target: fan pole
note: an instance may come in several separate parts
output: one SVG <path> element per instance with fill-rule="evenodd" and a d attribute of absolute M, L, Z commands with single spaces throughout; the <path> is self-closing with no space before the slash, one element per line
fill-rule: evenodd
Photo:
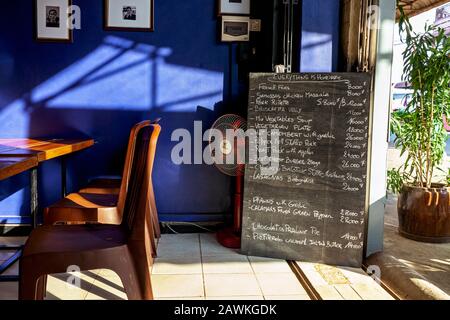
<path fill-rule="evenodd" d="M 217 239 L 219 243 L 225 247 L 229 248 L 238 249 L 241 247 L 241 237 L 242 215 L 242 196 L 244 175 L 238 175 L 235 179 L 235 188 L 234 203 L 233 226 L 231 227 L 225 228 L 217 232 Z"/>
<path fill-rule="evenodd" d="M 243 175 L 238 175 L 236 178 L 235 195 L 234 200 L 234 223 L 233 225 L 235 233 L 239 234 L 239 236 L 241 232 L 242 220 L 242 200 L 243 180 Z"/>

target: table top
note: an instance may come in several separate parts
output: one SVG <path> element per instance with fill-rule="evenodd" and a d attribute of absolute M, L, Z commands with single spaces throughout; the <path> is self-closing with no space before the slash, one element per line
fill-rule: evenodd
<path fill-rule="evenodd" d="M 38 161 L 41 162 L 66 155 L 91 147 L 94 143 L 94 139 L 27 139 L 0 139 L 0 157 L 15 157 L 36 156 Z"/>
<path fill-rule="evenodd" d="M 0 157 L 0 180 L 3 180 L 38 166 L 38 160 L 36 156 L 24 156 L 22 157 Z"/>

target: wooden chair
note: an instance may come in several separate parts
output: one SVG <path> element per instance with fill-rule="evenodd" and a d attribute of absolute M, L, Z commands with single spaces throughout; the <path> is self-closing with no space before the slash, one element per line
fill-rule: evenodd
<path fill-rule="evenodd" d="M 98 194 L 102 194 L 119 195 L 122 183 L 122 179 L 118 178 L 97 178 L 90 181 L 87 186 L 79 190 L 79 193 Z M 151 124 L 158 124 L 161 119 L 157 118 L 156 120 L 151 121 Z M 129 156 L 129 150 L 128 150 L 126 158 L 130 157 Z M 125 177 L 125 172 L 124 175 Z"/>
<path fill-rule="evenodd" d="M 83 223 L 88 222 L 95 223 L 120 224 L 122 220 L 122 215 L 130 177 L 131 167 L 136 141 L 136 133 L 143 127 L 157 124 L 153 121 L 144 121 L 134 126 L 131 130 L 129 140 L 125 161 L 122 179 L 107 179 L 95 180 L 86 188 L 82 189 L 77 193 L 69 194 L 66 198 L 62 199 L 44 210 L 44 225 L 50 225 L 57 223 Z M 152 184 L 151 186 L 149 199 L 152 213 L 152 221 L 156 237 L 160 238 L 160 231 L 159 222 Z M 150 173 L 153 169 L 154 157 L 149 163 Z"/>
<path fill-rule="evenodd" d="M 47 225 L 39 227 L 33 230 L 25 245 L 19 266 L 20 270 L 19 300 L 42 300 L 46 290 L 46 278 L 48 274 L 61 273 L 66 272 L 69 266 L 78 266 L 81 271 L 104 268 L 114 270 L 121 279 L 128 298 L 133 300 L 148 299 L 153 299 L 151 286 L 150 269 L 152 264 L 150 238 L 154 237 L 151 219 L 151 211 L 149 199 L 151 180 L 151 175 L 149 163 L 155 157 L 156 143 L 160 130 L 159 125 L 145 125 L 136 130 L 136 143 L 134 148 L 127 195 L 125 200 L 121 225 L 92 224 L 74 225 Z"/>

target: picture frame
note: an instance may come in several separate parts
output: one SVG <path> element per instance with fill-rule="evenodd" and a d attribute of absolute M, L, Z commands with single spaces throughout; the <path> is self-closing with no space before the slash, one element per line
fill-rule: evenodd
<path fill-rule="evenodd" d="M 70 27 L 69 10 L 72 4 L 72 0 L 34 0 L 34 32 L 35 40 L 39 42 L 48 42 L 73 43 L 73 29 Z"/>
<path fill-rule="evenodd" d="M 221 42 L 246 42 L 250 40 L 250 26 L 251 28 L 250 21 L 251 21 L 250 17 L 240 16 L 222 16 L 221 27 Z"/>
<path fill-rule="evenodd" d="M 104 30 L 121 31 L 135 31 L 150 32 L 154 31 L 154 0 L 104 0 Z"/>
<path fill-rule="evenodd" d="M 250 4 L 251 0 L 218 0 L 218 14 L 219 16 L 228 15 L 250 15 Z"/>

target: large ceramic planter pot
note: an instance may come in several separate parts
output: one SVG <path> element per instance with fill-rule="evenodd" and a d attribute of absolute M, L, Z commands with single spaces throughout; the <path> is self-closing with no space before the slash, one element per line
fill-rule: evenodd
<path fill-rule="evenodd" d="M 409 186 L 404 186 L 399 196 L 398 201 L 399 233 L 403 236 L 417 241 L 439 243 L 450 242 L 450 203 L 449 188 L 443 185 L 432 185 L 432 188 L 425 188 Z"/>

